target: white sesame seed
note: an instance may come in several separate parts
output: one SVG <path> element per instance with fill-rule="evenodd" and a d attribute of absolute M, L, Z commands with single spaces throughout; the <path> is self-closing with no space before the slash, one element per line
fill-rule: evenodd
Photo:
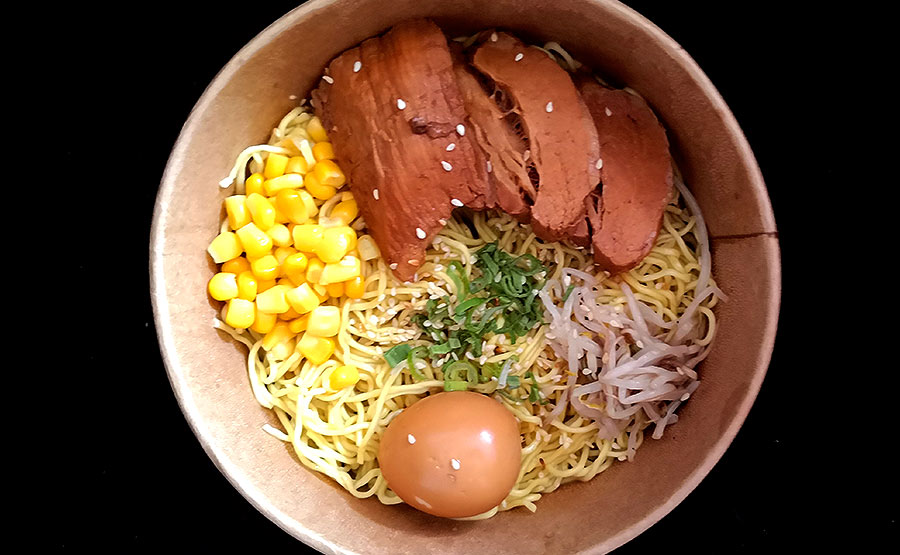
<path fill-rule="evenodd" d="M 454 150 L 456 146 L 455 143 L 451 143 L 446 147 L 446 151 L 452 151 Z"/>
<path fill-rule="evenodd" d="M 327 75 L 325 75 L 321 78 L 325 81 L 330 84 L 332 84 L 334 83 L 334 79 L 331 77 Z"/>
<path fill-rule="evenodd" d="M 491 42 L 497 42 L 498 38 L 498 36 L 496 32 L 493 32 L 490 37 Z"/>
<path fill-rule="evenodd" d="M 595 165 L 598 170 L 602 168 L 603 164 L 603 162 L 602 158 L 598 158 L 598 159 Z"/>
<path fill-rule="evenodd" d="M 353 72 L 355 73 L 360 71 L 362 65 L 360 61 L 356 61 L 353 66 Z"/>
<path fill-rule="evenodd" d="M 389 265 L 390 269 L 394 270 L 398 267 L 398 263 L 394 262 L 396 263 L 392 263 Z"/>
<path fill-rule="evenodd" d="M 426 236 L 426 232 L 420 228 L 416 227 L 416 236 L 420 239 L 424 239 Z"/>
<path fill-rule="evenodd" d="M 447 222 L 445 219 L 442 218 L 438 220 L 441 225 L 444 226 L 448 223 Z"/>
<path fill-rule="evenodd" d="M 406 108 L 407 104 L 406 103 L 403 99 L 398 98 L 397 101 L 397 105 L 398 109 L 402 110 Z"/>
<path fill-rule="evenodd" d="M 458 207 L 462 207 L 463 205 L 462 201 L 459 200 L 454 198 L 450 201 L 452 205 Z"/>
<path fill-rule="evenodd" d="M 288 96 L 290 100 L 296 100 L 298 95 L 292 94 Z"/>
<path fill-rule="evenodd" d="M 486 168 L 488 173 L 491 173 L 492 171 L 492 164 L 490 160 L 489 159 L 486 163 Z"/>
<path fill-rule="evenodd" d="M 452 166 L 449 162 L 443 161 L 441 161 L 441 164 L 444 170 L 446 171 L 450 171 L 452 170 Z"/>
<path fill-rule="evenodd" d="M 459 123 L 456 127 L 456 131 L 458 135 L 463 136 L 465 135 L 466 130 L 464 125 Z"/>
<path fill-rule="evenodd" d="M 524 54 L 520 52 L 515 57 L 515 61 L 517 62 L 523 59 L 524 55 Z"/>
<path fill-rule="evenodd" d="M 610 116 L 612 115 L 612 111 L 607 107 L 606 106 L 605 111 L 606 116 Z"/>
<path fill-rule="evenodd" d="M 454 458 L 455 459 L 451 459 L 451 465 L 454 470 L 459 470 L 461 466 L 459 460 Z"/>
<path fill-rule="evenodd" d="M 373 196 L 376 201 L 379 200 L 379 191 L 376 187 L 374 190 L 373 188 Z"/>
<path fill-rule="evenodd" d="M 419 261 L 416 259 L 410 259 L 406 262 L 408 262 L 408 264 L 415 266 L 419 264 Z"/>
<path fill-rule="evenodd" d="M 552 101 L 550 101 L 546 104 L 545 111 L 549 113 L 553 111 L 553 105 Z"/>

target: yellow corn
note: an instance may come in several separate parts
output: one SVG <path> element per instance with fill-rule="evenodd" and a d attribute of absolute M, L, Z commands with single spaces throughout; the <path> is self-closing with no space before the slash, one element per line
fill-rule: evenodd
<path fill-rule="evenodd" d="M 230 229 L 235 230 L 251 222 L 251 217 L 245 205 L 246 195 L 233 195 L 224 199 L 224 204 Z"/>
<path fill-rule="evenodd" d="M 315 365 L 319 365 L 327 361 L 335 351 L 335 344 L 332 339 L 324 337 L 317 337 L 306 332 L 298 342 L 296 347 L 297 351 Z"/>
<path fill-rule="evenodd" d="M 247 209 L 255 225 L 262 230 L 265 231 L 272 227 L 275 223 L 275 209 L 266 197 L 258 193 L 254 193 L 247 196 L 246 203 Z"/>
<path fill-rule="evenodd" d="M 271 331 L 274 327 L 278 319 L 277 315 L 257 311 L 255 320 L 250 329 L 258 333 L 265 334 Z"/>
<path fill-rule="evenodd" d="M 245 329 L 251 326 L 255 321 L 256 310 L 253 302 L 238 298 L 233 298 L 227 302 L 225 313 L 225 323 L 236 329 Z"/>
<path fill-rule="evenodd" d="M 273 243 L 272 239 L 263 231 L 252 222 L 235 231 L 235 233 L 244 251 L 246 251 L 248 258 L 258 258 L 267 254 L 272 249 Z"/>
<path fill-rule="evenodd" d="M 293 241 L 291 233 L 286 226 L 281 223 L 277 223 L 267 230 L 266 233 L 272 239 L 275 246 L 279 248 L 289 248 Z"/>
<path fill-rule="evenodd" d="M 295 350 L 295 341 L 293 337 L 288 340 L 278 344 L 268 353 L 277 361 L 282 361 L 288 358 Z"/>
<path fill-rule="evenodd" d="M 285 171 L 286 174 L 291 173 L 300 174 L 304 174 L 308 172 L 309 166 L 306 160 L 303 156 L 292 156 L 288 161 Z"/>
<path fill-rule="evenodd" d="M 261 293 L 268 290 L 277 285 L 276 280 L 257 280 L 257 294 Z"/>
<path fill-rule="evenodd" d="M 307 123 L 306 130 L 312 140 L 316 142 L 321 142 L 328 141 L 328 137 L 320 119 L 318 116 L 313 116 Z"/>
<path fill-rule="evenodd" d="M 289 310 L 283 313 L 277 315 L 278 319 L 285 321 L 290 321 L 295 319 L 301 316 L 301 314 L 291 307 Z M 289 289 L 293 289 L 293 284 L 288 285 Z"/>
<path fill-rule="evenodd" d="M 276 322 L 271 330 L 264 337 L 262 341 L 262 348 L 268 351 L 277 345 L 293 337 L 294 333 L 290 331 L 288 324 L 285 322 Z"/>
<path fill-rule="evenodd" d="M 305 281 L 306 270 L 308 266 L 308 259 L 306 255 L 300 252 L 287 256 L 282 262 L 282 273 L 298 286 Z"/>
<path fill-rule="evenodd" d="M 351 198 L 350 200 L 341 201 L 331 211 L 330 217 L 338 219 L 345 225 L 349 225 L 357 217 L 359 212 L 357 202 Z"/>
<path fill-rule="evenodd" d="M 275 212 L 275 220 L 276 224 L 287 224 L 291 223 L 289 218 L 285 214 L 281 212 L 277 205 L 277 196 L 273 196 L 268 198 L 269 202 L 273 205 Z"/>
<path fill-rule="evenodd" d="M 278 246 L 274 251 L 274 256 L 278 262 L 279 266 L 283 266 L 284 262 L 287 258 L 287 257 L 297 253 L 298 251 L 292 247 L 288 246 Z M 287 231 L 286 227 L 285 229 L 286 233 Z M 283 270 L 281 273 L 283 276 Z"/>
<path fill-rule="evenodd" d="M 215 263 L 222 263 L 238 257 L 244 251 L 246 247 L 242 247 L 242 241 L 239 241 L 239 235 L 229 231 L 223 232 L 213 239 L 207 250 Z"/>
<path fill-rule="evenodd" d="M 317 176 L 316 172 L 310 172 L 305 175 L 304 180 L 304 188 L 314 197 L 321 200 L 326 200 L 332 197 L 336 194 L 336 187 L 324 184 L 323 185 Z M 319 163 L 317 163 L 314 169 L 319 167 Z"/>
<path fill-rule="evenodd" d="M 237 277 L 238 297 L 250 301 L 255 301 L 258 291 L 258 280 L 253 274 L 251 270 L 247 270 L 240 273 Z"/>
<path fill-rule="evenodd" d="M 249 176 L 245 182 L 245 194 L 248 195 L 255 193 L 262 194 L 264 193 L 264 188 L 263 184 L 266 178 L 262 174 L 258 173 L 254 173 Z"/>
<path fill-rule="evenodd" d="M 254 276 L 260 280 L 271 280 L 279 277 L 279 264 L 274 255 L 268 254 L 251 262 L 251 270 Z"/>
<path fill-rule="evenodd" d="M 306 281 L 312 284 L 318 284 L 320 280 L 323 270 L 326 265 L 324 262 L 316 257 L 312 257 L 308 263 L 306 275 Z"/>
<path fill-rule="evenodd" d="M 287 287 L 282 285 L 275 285 L 268 289 L 257 294 L 256 301 L 257 309 L 263 312 L 274 314 L 279 314 L 285 312 L 292 307 L 288 302 L 286 295 L 286 291 L 290 291 Z"/>
<path fill-rule="evenodd" d="M 362 277 L 358 276 L 344 282 L 344 291 L 347 297 L 354 299 L 358 299 L 362 297 L 365 292 L 365 281 Z"/>
<path fill-rule="evenodd" d="M 293 333 L 297 334 L 302 332 L 306 330 L 308 325 L 309 314 L 305 314 L 289 322 L 289 328 Z"/>
<path fill-rule="evenodd" d="M 208 292 L 213 299 L 220 301 L 226 301 L 238 296 L 238 287 L 236 275 L 232 273 L 219 272 L 212 276 L 208 283 Z"/>
<path fill-rule="evenodd" d="M 317 215 L 319 210 L 314 198 L 307 190 L 301 190 L 297 192 L 307 209 L 308 218 L 311 218 Z"/>
<path fill-rule="evenodd" d="M 324 231 L 322 227 L 314 224 L 302 224 L 294 227 L 292 232 L 294 247 L 300 251 L 311 253 L 315 252 L 322 240 Z"/>
<path fill-rule="evenodd" d="M 302 175 L 294 173 L 289 173 L 264 181 L 264 186 L 267 196 L 271 196 L 277 194 L 277 192 L 286 189 L 296 189 L 303 186 L 304 178 Z"/>
<path fill-rule="evenodd" d="M 333 306 L 317 306 L 310 314 L 308 322 L 307 334 L 314 335 L 320 337 L 333 337 L 340 331 L 341 317 L 340 308 Z"/>
<path fill-rule="evenodd" d="M 238 275 L 244 271 L 250 271 L 250 263 L 245 257 L 238 257 L 225 262 L 221 265 L 220 271 Z"/>
<path fill-rule="evenodd" d="M 308 283 L 304 283 L 299 286 L 286 292 L 285 296 L 291 307 L 295 309 L 298 313 L 303 314 L 310 312 L 320 304 L 320 300 Z"/>
<path fill-rule="evenodd" d="M 358 369 L 352 365 L 342 365 L 335 368 L 329 375 L 328 379 L 329 391 L 336 392 L 349 386 L 353 386 L 358 382 L 360 378 Z"/>
<path fill-rule="evenodd" d="M 335 188 L 339 188 L 347 182 L 344 174 L 337 164 L 332 160 L 322 160 L 316 162 L 313 172 L 320 184 L 324 186 L 330 186 Z"/>
<path fill-rule="evenodd" d="M 349 226 L 340 226 L 324 229 L 321 240 L 315 250 L 316 255 L 325 263 L 335 263 L 340 261 L 355 245 L 356 239 L 355 232 Z"/>
<path fill-rule="evenodd" d="M 280 212 L 291 222 L 295 224 L 303 224 L 309 220 L 309 214 L 307 205 L 303 200 L 300 192 L 292 189 L 281 189 L 276 195 L 276 209 Z"/>
<path fill-rule="evenodd" d="M 266 160 L 263 174 L 266 179 L 271 179 L 283 175 L 285 171 L 289 158 L 285 155 L 274 153 L 270 153 Z"/>
<path fill-rule="evenodd" d="M 327 294 L 331 297 L 336 298 L 344 297 L 345 288 L 344 283 L 340 282 L 329 284 L 326 287 Z"/>
<path fill-rule="evenodd" d="M 328 300 L 329 296 L 326 286 L 318 284 L 311 284 L 312 289 L 319 299 L 321 304 Z"/>
<path fill-rule="evenodd" d="M 345 256 L 340 262 L 334 263 L 326 264 L 317 283 L 325 285 L 337 282 L 343 282 L 361 276 L 361 263 L 358 257 L 352 256 Z"/>
<path fill-rule="evenodd" d="M 333 160 L 335 157 L 333 147 L 331 143 L 326 141 L 321 142 L 317 142 L 312 149 L 314 157 L 317 162 L 323 160 Z"/>

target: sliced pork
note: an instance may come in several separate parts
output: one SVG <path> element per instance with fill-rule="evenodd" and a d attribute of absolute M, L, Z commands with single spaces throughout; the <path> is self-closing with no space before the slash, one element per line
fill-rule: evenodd
<path fill-rule="evenodd" d="M 640 97 L 623 90 L 612 89 L 602 86 L 594 79 L 584 77 L 578 79 L 578 88 L 592 116 L 599 137 L 601 166 L 600 173 L 602 189 L 598 199 L 594 194 L 588 200 L 587 212 L 591 227 L 594 260 L 599 266 L 613 273 L 618 273 L 634 267 L 649 253 L 655 242 L 666 206 L 670 200 L 672 189 L 672 167 L 666 133 L 647 103 Z"/>

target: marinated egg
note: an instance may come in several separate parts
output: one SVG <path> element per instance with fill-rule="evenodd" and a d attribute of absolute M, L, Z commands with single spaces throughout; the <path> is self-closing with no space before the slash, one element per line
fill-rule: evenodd
<path fill-rule="evenodd" d="M 390 488 L 409 505 L 432 515 L 455 518 L 474 516 L 497 506 L 508 494 L 517 480 L 521 463 L 521 439 L 515 417 L 496 400 L 476 392 L 454 391 L 431 395 L 407 408 L 392 420 L 385 430 L 380 446 L 378 458 L 382 472 Z"/>

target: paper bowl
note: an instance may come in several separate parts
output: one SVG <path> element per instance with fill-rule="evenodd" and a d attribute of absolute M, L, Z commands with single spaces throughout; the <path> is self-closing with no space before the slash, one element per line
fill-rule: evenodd
<path fill-rule="evenodd" d="M 217 75 L 197 103 L 173 149 L 158 194 L 151 240 L 151 291 L 162 354 L 175 395 L 199 441 L 223 474 L 257 509 L 298 540 L 327 553 L 519 553 L 525 544 L 532 553 L 603 553 L 622 545 L 659 520 L 688 495 L 720 458 L 742 424 L 761 385 L 773 348 L 780 297 L 780 260 L 775 223 L 763 179 L 747 141 L 720 95 L 686 52 L 652 23 L 618 2 L 583 0 L 394 0 L 314 0 L 282 17 L 246 45 Z M 246 371 L 246 350 L 211 327 L 219 307 L 205 293 L 206 282 L 216 269 L 205 250 L 218 229 L 225 192 L 218 185 L 243 147 L 266 141 L 272 127 L 316 82 L 327 62 L 340 52 L 406 18 L 427 16 L 455 34 L 496 26 L 508 29 L 533 42 L 557 40 L 581 61 L 642 93 L 667 127 L 675 158 L 704 212 L 712 239 L 715 278 L 729 299 L 717 307 L 718 335 L 710 356 L 700 365 L 701 387 L 680 410 L 680 419 L 661 440 L 646 439 L 634 462 L 618 464 L 590 481 L 568 484 L 539 500 L 536 514 L 520 508 L 485 521 L 464 522 L 434 518 L 404 505 L 384 506 L 375 499 L 356 499 L 336 484 L 301 465 L 289 448 L 260 429 L 277 421 L 254 401 Z"/>

